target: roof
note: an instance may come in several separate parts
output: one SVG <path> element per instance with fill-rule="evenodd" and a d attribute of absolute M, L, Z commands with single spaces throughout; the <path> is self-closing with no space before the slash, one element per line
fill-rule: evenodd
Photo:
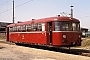
<path fill-rule="evenodd" d="M 0 27 L 5 27 L 10 24 L 12 23 L 0 22 Z"/>
<path fill-rule="evenodd" d="M 59 20 L 57 21 L 70 21 L 71 20 L 75 22 L 79 22 L 79 20 L 74 18 L 71 19 L 71 17 L 48 17 L 50 18 L 45 18 L 32 20 L 24 22 L 12 24 L 11 24 L 6 27 L 13 26 L 17 26 L 25 24 L 37 23 L 42 22 L 46 22 L 55 21 Z"/>
<path fill-rule="evenodd" d="M 86 28 L 81 28 L 81 30 L 89 30 Z"/>

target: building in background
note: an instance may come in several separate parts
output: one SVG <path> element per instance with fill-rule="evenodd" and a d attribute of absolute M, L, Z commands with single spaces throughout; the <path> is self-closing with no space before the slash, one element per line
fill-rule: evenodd
<path fill-rule="evenodd" d="M 82 36 L 82 37 L 86 37 L 88 32 L 88 29 L 86 28 L 81 28 Z"/>
<path fill-rule="evenodd" d="M 2 37 L 6 36 L 6 26 L 12 23 L 0 22 L 0 37 Z"/>

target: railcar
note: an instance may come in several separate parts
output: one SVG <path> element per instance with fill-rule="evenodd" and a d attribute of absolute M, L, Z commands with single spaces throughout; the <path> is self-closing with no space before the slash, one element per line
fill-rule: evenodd
<path fill-rule="evenodd" d="M 68 17 L 62 16 L 64 17 L 60 16 L 56 16 L 58 17 L 51 17 L 39 19 L 34 19 L 29 21 L 18 23 L 11 24 L 7 26 L 7 41 L 13 42 L 16 43 L 21 43 L 37 45 L 53 46 L 56 47 L 65 47 L 80 46 L 81 44 L 81 35 L 80 26 L 80 22 L 79 20 L 75 18 Z"/>

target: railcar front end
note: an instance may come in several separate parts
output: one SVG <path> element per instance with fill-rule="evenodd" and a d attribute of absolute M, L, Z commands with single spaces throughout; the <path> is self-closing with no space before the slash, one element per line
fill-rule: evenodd
<path fill-rule="evenodd" d="M 52 31 L 52 37 L 53 45 L 56 46 L 64 46 L 65 48 L 65 46 L 69 47 L 76 46 L 80 46 L 81 44 L 81 36 L 80 27 L 80 23 L 78 22 L 71 21 L 73 22 L 69 21 L 55 21 L 54 24 L 54 31 Z"/>

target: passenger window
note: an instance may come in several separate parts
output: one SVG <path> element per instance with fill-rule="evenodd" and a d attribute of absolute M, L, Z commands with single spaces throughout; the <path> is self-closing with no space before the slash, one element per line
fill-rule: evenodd
<path fill-rule="evenodd" d="M 32 25 L 28 24 L 26 26 L 26 31 L 31 31 L 31 26 Z"/>
<path fill-rule="evenodd" d="M 37 31 L 37 24 L 32 24 L 32 31 Z"/>
<path fill-rule="evenodd" d="M 20 32 L 21 30 L 21 26 L 17 26 L 17 31 Z"/>
<path fill-rule="evenodd" d="M 13 27 L 10 27 L 9 32 L 13 32 Z"/>
<path fill-rule="evenodd" d="M 25 25 L 24 25 L 20 28 L 22 28 L 22 32 L 25 32 L 26 28 L 25 30 Z"/>
<path fill-rule="evenodd" d="M 31 26 L 32 25 L 28 24 L 26 26 L 26 31 L 31 31 Z"/>
<path fill-rule="evenodd" d="M 45 31 L 45 25 L 46 24 L 42 23 L 42 31 Z"/>
<path fill-rule="evenodd" d="M 38 23 L 38 31 L 42 31 L 42 24 L 40 23 Z"/>
<path fill-rule="evenodd" d="M 17 31 L 17 27 L 13 27 L 13 31 L 16 32 Z"/>
<path fill-rule="evenodd" d="M 38 23 L 38 31 L 45 31 L 45 24 L 43 23 Z"/>

